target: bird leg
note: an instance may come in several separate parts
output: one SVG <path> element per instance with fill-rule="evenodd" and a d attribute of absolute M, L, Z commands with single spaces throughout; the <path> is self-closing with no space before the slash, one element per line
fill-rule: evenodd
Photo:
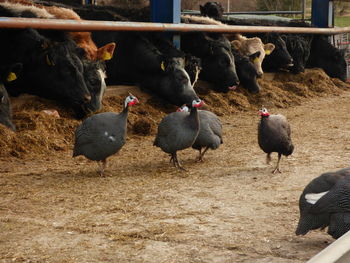
<path fill-rule="evenodd" d="M 171 163 L 172 162 L 175 168 L 176 166 L 177 168 L 176 163 L 176 156 L 175 158 L 176 154 L 175 152 L 175 154 L 173 153 L 172 152 L 171 157 L 169 162 Z"/>
<path fill-rule="evenodd" d="M 202 153 L 200 158 L 203 163 L 203 157 L 206 152 L 206 151 L 210 148 L 207 146 Z"/>
<path fill-rule="evenodd" d="M 187 170 L 183 168 L 180 163 L 177 157 L 177 153 L 175 151 L 174 157 L 176 165 L 175 166 L 181 170 L 185 171 Z"/>
<path fill-rule="evenodd" d="M 203 162 L 204 161 L 203 158 L 204 155 L 209 148 L 208 145 L 204 150 L 202 153 L 200 149 L 200 153 L 197 159 L 198 162 Z"/>
<path fill-rule="evenodd" d="M 271 153 L 268 153 L 266 157 L 266 163 L 269 164 L 270 164 L 271 160 Z"/>
<path fill-rule="evenodd" d="M 104 171 L 107 165 L 107 160 L 105 159 L 100 162 L 102 163 L 99 163 L 100 169 L 100 176 L 103 177 L 104 175 Z"/>
<path fill-rule="evenodd" d="M 282 154 L 278 153 L 278 159 L 277 164 L 275 168 L 275 169 L 271 172 L 275 174 L 277 172 L 281 173 L 280 168 L 279 170 L 279 165 L 281 157 L 281 155 Z"/>
<path fill-rule="evenodd" d="M 200 147 L 199 152 L 199 154 L 195 161 L 198 162 L 202 162 L 203 161 L 201 157 L 202 156 L 201 149 Z"/>

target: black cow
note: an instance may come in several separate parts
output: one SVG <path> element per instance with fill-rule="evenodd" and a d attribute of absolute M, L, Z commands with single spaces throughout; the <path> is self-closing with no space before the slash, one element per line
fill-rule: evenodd
<path fill-rule="evenodd" d="M 202 16 L 207 16 L 216 19 L 222 19 L 224 10 L 222 6 L 219 2 L 208 2 L 203 5 L 198 6 L 200 7 L 200 12 Z"/>
<path fill-rule="evenodd" d="M 197 33 L 187 33 L 181 35 L 181 48 L 187 53 L 189 53 L 201 59 L 201 63 L 202 69 L 200 73 L 199 78 L 213 84 L 213 89 L 220 92 L 227 92 L 235 88 L 239 83 L 234 62 L 234 58 L 231 51 L 231 43 L 221 34 L 210 34 L 199 32 Z"/>
<path fill-rule="evenodd" d="M 345 58 L 345 51 L 338 49 L 331 44 L 328 40 L 328 36 L 315 35 L 312 40 L 310 54 L 309 58 L 307 62 L 307 68 L 315 68 L 313 67 L 321 68 L 331 77 L 340 79 L 345 82 L 347 78 L 347 66 Z"/>
<path fill-rule="evenodd" d="M 15 80 L 19 75 L 21 70 L 22 70 L 22 66 L 20 63 L 16 63 L 7 67 L 2 66 L 1 68 L 0 66 L 0 123 L 6 126 L 14 131 L 16 130 L 15 126 L 12 122 L 12 110 L 10 100 L 4 84 L 6 85 L 8 83 Z"/>
<path fill-rule="evenodd" d="M 307 61 L 309 58 L 312 38 L 313 37 L 309 35 L 289 34 L 285 34 L 284 37 L 288 51 L 289 52 L 293 59 L 293 65 L 289 69 L 292 73 L 296 74 L 297 73 L 304 72 Z"/>
<path fill-rule="evenodd" d="M 239 77 L 240 82 L 240 86 L 241 86 L 246 89 L 250 92 L 253 93 L 257 93 L 260 91 L 260 87 L 257 81 L 258 76 L 259 76 L 257 71 L 252 61 L 260 56 L 260 52 L 257 52 L 249 56 L 249 57 L 241 55 L 238 51 L 233 50 L 233 54 L 235 59 L 235 63 L 238 77 Z"/>
<path fill-rule="evenodd" d="M 293 59 L 288 51 L 285 41 L 278 33 L 268 33 L 264 34 L 259 34 L 258 37 L 260 37 L 264 44 L 265 43 L 272 43 L 276 46 L 274 50 L 270 55 L 265 58 L 262 64 L 264 71 L 269 72 L 274 72 L 278 71 L 282 69 L 287 69 L 293 66 Z"/>
<path fill-rule="evenodd" d="M 21 62 L 23 65 L 23 71 L 19 79 L 9 85 L 11 95 L 15 96 L 25 92 L 55 100 L 67 105 L 73 109 L 77 117 L 81 118 L 88 114 L 101 109 L 102 105 L 101 100 L 106 87 L 105 80 L 105 66 L 104 62 L 87 60 L 83 49 L 79 48 L 69 37 L 65 32 L 61 31 L 27 29 L 29 30 L 0 30 L 2 38 L 7 38 L 0 45 L 4 54 L 0 53 L 1 57 L 6 60 L 1 63 L 8 63 Z M 10 5 L 4 5 L 0 4 L 0 15 L 8 16 L 31 17 L 37 17 L 37 8 L 28 6 Z"/>
<path fill-rule="evenodd" d="M 83 64 L 81 59 L 85 51 L 79 49 L 73 41 L 57 42 L 53 42 L 39 34 L 36 30 L 29 29 L 23 30 L 0 30 L 0 35 L 2 40 L 0 43 L 0 55 L 2 59 L 1 63 L 9 64 L 17 62 L 22 63 L 23 67 L 20 77 L 7 86 L 8 91 L 11 95 L 16 96 L 22 93 L 28 93 L 60 101 L 72 107 L 76 113 L 78 117 L 82 117 L 88 112 L 87 107 L 91 100 L 91 95 L 85 83 L 83 73 Z"/>

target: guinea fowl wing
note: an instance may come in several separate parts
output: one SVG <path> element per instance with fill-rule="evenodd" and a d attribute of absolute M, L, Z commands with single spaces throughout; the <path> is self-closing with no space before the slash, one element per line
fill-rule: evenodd
<path fill-rule="evenodd" d="M 333 188 L 323 195 L 310 209 L 310 213 L 331 213 L 346 212 L 350 212 L 350 176 L 345 178 L 341 179 L 335 184 Z"/>
<path fill-rule="evenodd" d="M 109 141 L 111 140 L 116 143 L 123 144 L 126 122 L 124 124 L 122 115 L 108 112 L 94 115 L 86 119 L 77 129 L 75 133 L 75 142 L 74 146 L 73 157 L 85 153 L 81 151 L 83 151 L 89 146 L 92 150 L 95 146 L 98 148 L 100 144 L 107 140 Z"/>
<path fill-rule="evenodd" d="M 212 117 L 210 123 L 209 121 L 209 125 L 212 131 L 215 135 L 219 137 L 221 145 L 223 143 L 222 134 L 222 125 L 220 119 L 214 114 L 212 114 Z"/>

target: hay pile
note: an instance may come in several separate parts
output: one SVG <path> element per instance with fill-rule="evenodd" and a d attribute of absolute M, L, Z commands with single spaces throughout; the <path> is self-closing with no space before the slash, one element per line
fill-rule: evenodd
<path fill-rule="evenodd" d="M 71 151 L 74 138 L 74 131 L 81 121 L 75 120 L 72 112 L 51 101 L 33 96 L 26 96 L 17 98 L 12 98 L 14 115 L 14 123 L 17 128 L 17 132 L 13 132 L 0 124 L 0 158 L 16 157 L 21 158 L 47 154 L 53 155 L 65 151 Z M 267 107 L 273 106 L 283 108 L 300 104 L 304 101 L 317 96 L 327 96 L 337 94 L 350 88 L 350 84 L 345 83 L 337 79 L 331 79 L 320 69 L 310 69 L 303 73 L 293 75 L 288 73 L 266 74 L 259 82 L 262 89 L 259 94 L 250 94 L 245 90 L 240 88 L 236 91 L 225 94 L 217 93 L 206 87 L 204 83 L 199 83 L 196 88 L 199 97 L 204 100 L 206 104 L 205 108 L 214 112 L 220 116 L 224 116 L 240 111 L 257 110 L 263 105 Z M 164 115 L 175 110 L 175 107 L 166 104 L 160 100 L 139 91 L 135 95 L 140 99 L 140 104 L 133 107 L 129 112 L 128 125 L 129 136 L 135 135 L 140 136 L 155 135 L 158 123 Z M 104 98 L 104 103 L 103 111 L 120 112 L 127 92 L 113 92 Z M 41 111 L 48 109 L 56 109 L 61 117 L 58 118 Z"/>

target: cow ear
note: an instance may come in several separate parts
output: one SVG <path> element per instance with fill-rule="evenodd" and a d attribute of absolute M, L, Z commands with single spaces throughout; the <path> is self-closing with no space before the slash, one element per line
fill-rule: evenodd
<path fill-rule="evenodd" d="M 115 50 L 116 44 L 114 42 L 110 42 L 112 43 L 107 44 L 104 46 L 99 48 L 97 52 L 97 59 L 105 60 L 109 60 L 112 59 Z"/>
<path fill-rule="evenodd" d="M 235 40 L 231 41 L 231 47 L 236 50 L 239 50 L 241 47 L 241 42 L 238 40 Z"/>
<path fill-rule="evenodd" d="M 275 45 L 271 43 L 268 43 L 264 45 L 265 54 L 268 55 L 270 55 L 275 48 Z"/>

